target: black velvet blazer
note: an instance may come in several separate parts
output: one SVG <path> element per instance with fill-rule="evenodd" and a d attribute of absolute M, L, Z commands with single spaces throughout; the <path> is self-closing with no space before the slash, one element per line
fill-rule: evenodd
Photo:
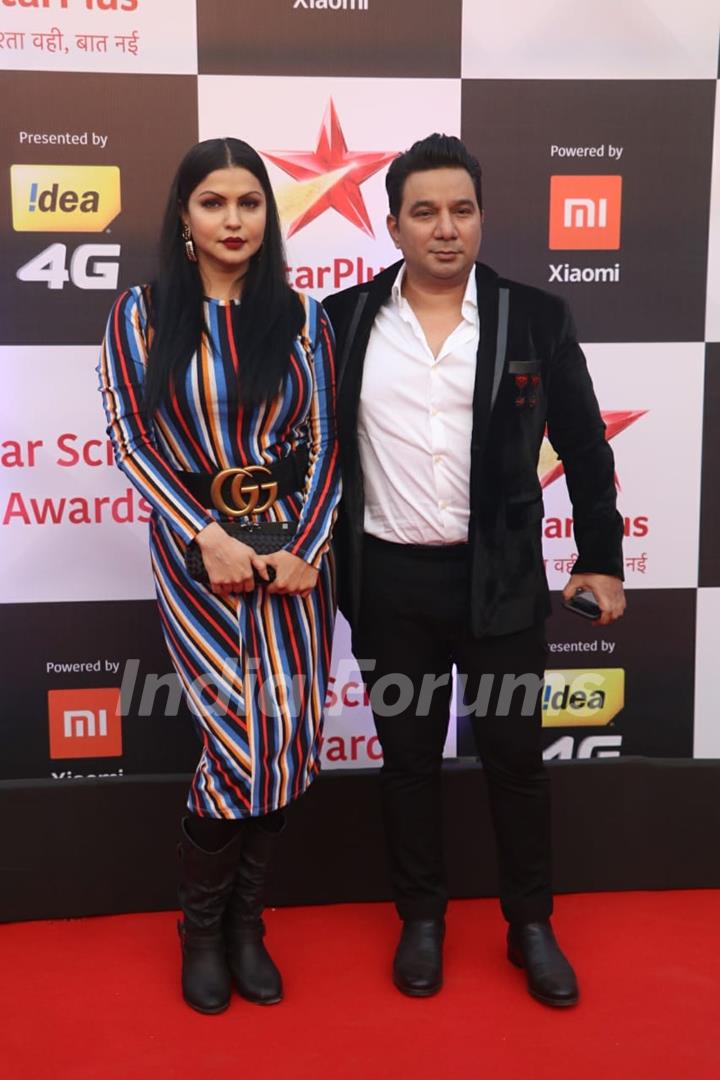
<path fill-rule="evenodd" d="M 543 291 L 499 277 L 491 268 L 478 262 L 476 269 L 480 330 L 473 404 L 470 489 L 471 629 L 476 634 L 504 634 L 520 630 L 547 616 L 550 604 L 542 552 L 543 499 L 536 467 L 546 424 L 550 441 L 563 463 L 572 506 L 578 558 L 575 572 L 595 572 L 623 577 L 622 543 L 623 523 L 617 511 L 613 456 L 569 310 L 564 300 Z M 401 263 L 396 263 L 369 282 L 329 296 L 323 303 L 337 336 L 338 423 L 344 495 L 335 534 L 340 608 L 352 625 L 357 616 L 363 583 L 362 544 L 364 512 L 363 480 L 357 441 L 357 417 L 365 356 L 372 326 L 379 309 L 388 298 Z"/>

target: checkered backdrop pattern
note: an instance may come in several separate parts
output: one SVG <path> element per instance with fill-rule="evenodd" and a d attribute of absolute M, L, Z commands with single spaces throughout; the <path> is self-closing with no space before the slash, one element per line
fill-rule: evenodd
<path fill-rule="evenodd" d="M 147 507 L 111 463 L 94 371 L 107 312 L 118 290 L 148 278 L 168 182 L 183 151 L 200 138 L 231 134 L 249 140 L 266 158 L 286 229 L 290 281 L 316 297 L 368 278 L 396 257 L 385 231 L 384 173 L 390 157 L 433 129 L 461 135 L 483 163 L 486 218 L 482 257 L 503 274 L 555 291 L 572 304 L 616 457 L 620 508 L 626 523 L 627 618 L 600 633 L 559 609 L 549 621 L 550 662 L 544 701 L 547 757 L 621 756 L 720 757 L 720 692 L 715 674 L 720 618 L 720 116 L 717 101 L 720 12 L 712 0 L 605 0 L 507 0 L 500 6 L 469 0 L 130 0 L 44 0 L 24 5 L 5 2 L 0 11 L 1 142 L 0 373 L 0 593 L 4 643 L 0 655 L 0 779 L 178 772 L 193 769 L 198 748 L 186 713 L 174 711 L 174 689 L 155 610 L 146 544 Z M 338 620 L 323 756 L 326 767 L 378 765 L 379 750 L 343 620 Z M 545 495 L 545 552 L 551 588 L 561 589 L 575 554 L 563 468 L 547 444 L 538 465 Z M 446 755 L 473 753 L 463 719 L 451 726 Z"/>

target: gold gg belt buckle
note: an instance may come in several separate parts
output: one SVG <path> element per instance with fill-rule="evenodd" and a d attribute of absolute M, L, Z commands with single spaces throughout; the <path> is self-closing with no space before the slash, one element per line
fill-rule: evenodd
<path fill-rule="evenodd" d="M 260 465 L 251 465 L 246 467 L 225 469 L 218 473 L 212 481 L 210 492 L 213 505 L 221 512 L 232 517 L 239 517 L 265 511 L 273 505 L 277 499 L 278 485 L 276 481 L 262 483 L 252 482 L 255 474 L 264 474 L 272 477 L 271 469 Z M 229 495 L 234 505 L 229 505 L 223 497 L 222 490 L 225 481 L 231 479 Z M 265 493 L 265 501 L 258 505 L 262 493 Z"/>

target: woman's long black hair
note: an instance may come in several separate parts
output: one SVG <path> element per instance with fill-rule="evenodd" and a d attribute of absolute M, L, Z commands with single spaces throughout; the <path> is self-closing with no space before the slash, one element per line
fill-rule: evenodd
<path fill-rule="evenodd" d="M 255 150 L 241 139 L 221 138 L 199 142 L 183 158 L 171 186 L 161 232 L 158 273 L 150 288 L 150 320 L 154 335 L 149 354 L 144 391 L 144 409 L 150 417 L 168 393 L 173 382 L 180 382 L 191 358 L 199 346 L 203 332 L 209 333 L 203 317 L 203 286 L 198 267 L 186 258 L 180 211 L 186 208 L 192 191 L 214 170 L 237 166 L 248 170 L 259 182 L 266 197 L 267 217 L 263 244 L 250 261 L 243 288 L 241 304 L 232 306 L 235 341 L 240 362 L 239 399 L 246 407 L 266 400 L 275 394 L 288 367 L 293 340 L 303 326 L 304 312 L 298 297 L 287 284 L 285 256 L 276 203 L 265 165 Z"/>

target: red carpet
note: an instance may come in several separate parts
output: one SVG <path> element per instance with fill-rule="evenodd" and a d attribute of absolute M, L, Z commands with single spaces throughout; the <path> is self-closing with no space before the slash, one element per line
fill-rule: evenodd
<path fill-rule="evenodd" d="M 720 1076 L 720 891 L 575 895 L 558 898 L 554 923 L 558 937 L 574 962 L 581 982 L 582 1000 L 575 1010 L 552 1010 L 533 1001 L 524 990 L 524 977 L 504 959 L 502 920 L 495 900 L 453 902 L 449 911 L 445 990 L 434 999 L 405 999 L 392 986 L 388 973 L 398 925 L 390 905 L 356 905 L 276 910 L 268 913 L 269 943 L 286 979 L 286 1001 L 263 1009 L 235 997 L 227 1013 L 205 1018 L 186 1008 L 179 995 L 175 916 L 169 913 L 0 926 L 0 1077 L 4 1080 L 122 1080 L 177 1078 L 245 1080 L 356 1080 L 433 1080 L 483 1077 L 506 1080 L 717 1080 Z"/>

